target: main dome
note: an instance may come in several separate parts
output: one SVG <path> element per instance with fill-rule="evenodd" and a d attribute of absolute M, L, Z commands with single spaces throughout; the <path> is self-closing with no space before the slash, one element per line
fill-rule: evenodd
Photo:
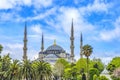
<path fill-rule="evenodd" d="M 45 53 L 50 54 L 56 54 L 65 53 L 65 50 L 60 46 L 56 44 L 56 40 L 54 40 L 54 44 L 50 46 L 46 49 Z"/>
<path fill-rule="evenodd" d="M 48 51 L 62 51 L 63 53 L 64 49 L 58 45 L 52 45 L 50 46 L 45 50 Z"/>

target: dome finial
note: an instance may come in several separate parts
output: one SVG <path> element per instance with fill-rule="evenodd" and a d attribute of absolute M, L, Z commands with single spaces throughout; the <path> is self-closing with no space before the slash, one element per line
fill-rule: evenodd
<path fill-rule="evenodd" d="M 56 38 L 54 41 L 54 46 L 56 46 Z"/>

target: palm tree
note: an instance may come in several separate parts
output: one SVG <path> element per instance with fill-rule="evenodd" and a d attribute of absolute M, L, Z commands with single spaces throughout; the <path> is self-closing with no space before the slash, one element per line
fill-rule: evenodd
<path fill-rule="evenodd" d="M 32 67 L 32 62 L 29 61 L 31 60 L 23 60 L 23 62 L 21 70 L 22 78 L 26 80 L 35 80 L 35 72 L 33 68 Z"/>
<path fill-rule="evenodd" d="M 52 80 L 52 75 L 53 77 L 52 72 L 52 71 L 49 63 L 41 61 L 37 61 L 33 62 L 33 68 L 34 68 L 36 72 L 36 76 L 37 80 Z"/>
<path fill-rule="evenodd" d="M 13 60 L 13 63 L 11 64 L 9 69 L 7 73 L 8 75 L 9 80 L 17 80 L 15 79 L 20 80 L 20 76 L 21 78 L 20 73 L 20 65 L 18 60 Z"/>
<path fill-rule="evenodd" d="M 0 79 L 3 80 L 7 80 L 8 79 L 7 72 L 9 69 L 11 63 L 11 59 L 8 53 L 7 55 L 5 55 L 1 58 L 0 63 Z"/>
<path fill-rule="evenodd" d="M 88 70 L 89 66 L 89 56 L 92 54 L 93 50 L 93 49 L 90 45 L 86 44 L 88 45 L 84 45 L 83 48 L 83 53 L 86 57 L 87 59 L 87 80 L 89 80 L 89 71 L 88 73 L 89 69 Z"/>

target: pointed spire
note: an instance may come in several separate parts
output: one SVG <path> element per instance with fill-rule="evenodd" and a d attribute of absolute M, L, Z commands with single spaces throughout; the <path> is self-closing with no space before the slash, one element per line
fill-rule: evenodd
<path fill-rule="evenodd" d="M 23 60 L 26 60 L 27 58 L 27 26 L 25 21 L 25 25 L 24 34 L 24 41 L 23 39 L 24 43 L 23 52 L 24 52 L 23 56 Z"/>
<path fill-rule="evenodd" d="M 56 46 L 56 38 L 54 41 L 54 46 Z"/>
<path fill-rule="evenodd" d="M 73 64 L 74 60 L 74 31 L 73 24 L 73 20 L 72 18 L 71 30 L 71 38 L 70 36 L 71 44 L 70 46 L 71 50 L 71 55 L 70 58 L 71 56 L 71 61 Z"/>
<path fill-rule="evenodd" d="M 82 34 L 81 32 L 80 39 L 80 57 L 83 58 L 82 48 L 83 46 L 83 41 Z"/>
<path fill-rule="evenodd" d="M 42 32 L 42 36 L 41 45 L 41 52 L 45 51 L 44 50 L 44 36 Z"/>
<path fill-rule="evenodd" d="M 72 18 L 71 30 L 71 36 L 74 37 L 74 31 L 73 24 L 73 20 Z"/>

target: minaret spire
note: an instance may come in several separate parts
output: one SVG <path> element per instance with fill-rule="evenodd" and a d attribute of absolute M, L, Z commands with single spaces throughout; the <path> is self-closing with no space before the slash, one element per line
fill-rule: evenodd
<path fill-rule="evenodd" d="M 54 46 L 56 46 L 56 38 L 54 41 Z"/>
<path fill-rule="evenodd" d="M 42 32 L 42 36 L 41 45 L 41 52 L 45 51 L 44 50 L 44 36 Z"/>
<path fill-rule="evenodd" d="M 25 22 L 24 36 L 24 41 L 23 39 L 24 43 L 23 52 L 24 52 L 23 56 L 23 60 L 27 60 L 27 27 Z"/>
<path fill-rule="evenodd" d="M 82 48 L 83 46 L 83 41 L 82 34 L 81 32 L 80 39 L 80 57 L 83 58 Z"/>
<path fill-rule="evenodd" d="M 73 64 L 74 60 L 74 31 L 73 24 L 73 20 L 72 18 L 71 30 L 71 38 L 70 36 L 71 43 L 70 47 L 71 51 L 71 55 L 70 58 L 71 56 L 71 61 Z"/>

